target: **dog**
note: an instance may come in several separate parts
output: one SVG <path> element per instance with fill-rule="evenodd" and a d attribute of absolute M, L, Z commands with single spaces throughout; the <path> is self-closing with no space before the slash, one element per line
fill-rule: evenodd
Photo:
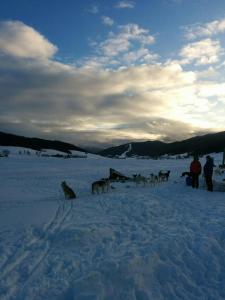
<path fill-rule="evenodd" d="M 148 182 L 147 178 L 139 174 L 133 174 L 133 180 L 136 184 L 136 186 L 142 183 L 144 187 Z"/>
<path fill-rule="evenodd" d="M 179 177 L 191 176 L 191 172 L 183 172 L 181 176 Z"/>
<path fill-rule="evenodd" d="M 92 183 L 92 189 L 91 187 L 92 194 L 95 194 L 97 191 L 98 195 L 100 190 L 102 192 L 100 193 L 109 192 L 110 186 L 110 180 L 107 178 L 103 178 L 100 180 L 96 181 Z"/>
<path fill-rule="evenodd" d="M 75 199 L 76 197 L 76 195 L 74 191 L 69 187 L 65 181 L 63 181 L 62 183 L 61 181 L 61 186 L 62 188 L 66 199 Z"/>
<path fill-rule="evenodd" d="M 170 170 L 166 171 L 159 171 L 158 175 L 159 181 L 168 181 L 170 173 Z"/>
<path fill-rule="evenodd" d="M 152 173 L 151 173 L 149 178 L 148 181 L 153 187 L 156 183 L 158 183 L 159 180 L 157 175 L 156 175 Z"/>
<path fill-rule="evenodd" d="M 215 175 L 222 175 L 224 172 L 225 171 L 221 168 L 217 167 L 214 171 Z"/>

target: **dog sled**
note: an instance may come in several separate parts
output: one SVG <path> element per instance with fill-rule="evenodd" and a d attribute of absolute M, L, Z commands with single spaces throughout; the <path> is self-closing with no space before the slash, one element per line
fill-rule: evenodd
<path fill-rule="evenodd" d="M 216 191 L 221 192 L 225 192 L 225 182 L 222 182 L 213 180 L 213 190 Z"/>
<path fill-rule="evenodd" d="M 113 181 L 118 182 L 122 182 L 129 181 L 132 179 L 129 177 L 124 175 L 118 171 L 112 168 L 111 167 L 109 171 L 111 172 L 110 173 L 109 180 L 113 182 Z"/>

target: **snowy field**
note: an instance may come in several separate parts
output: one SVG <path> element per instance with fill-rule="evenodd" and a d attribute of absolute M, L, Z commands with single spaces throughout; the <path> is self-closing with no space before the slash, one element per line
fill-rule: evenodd
<path fill-rule="evenodd" d="M 1 180 L 0 201 L 0 299 L 31 300 L 70 300 L 74 299 L 91 300 L 148 300 L 175 299 L 190 300 L 225 300 L 225 193 L 219 192 L 209 193 L 202 187 L 196 191 L 185 185 L 184 179 L 180 177 L 181 173 L 189 169 L 190 159 L 173 160 L 109 159 L 90 156 L 86 159 L 66 159 L 38 157 L 34 155 L 18 155 L 16 151 L 7 158 L 0 158 L 0 176 Z M 128 176 L 139 172 L 145 176 L 162 170 L 171 170 L 169 181 L 153 186 L 137 187 L 132 183 L 111 183 L 116 188 L 107 193 L 91 196 L 91 183 L 96 180 L 108 176 L 110 166 Z M 64 179 L 75 191 L 78 197 L 73 201 L 65 200 L 60 184 Z M 221 155 L 214 155 L 216 163 L 221 163 Z"/>

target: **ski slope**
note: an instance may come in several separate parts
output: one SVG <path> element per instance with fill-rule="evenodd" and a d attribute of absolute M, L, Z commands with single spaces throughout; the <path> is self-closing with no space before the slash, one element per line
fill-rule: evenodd
<path fill-rule="evenodd" d="M 0 299 L 34 300 L 111 299 L 136 299 L 141 300 L 182 299 L 200 299 L 221 300 L 225 298 L 225 193 L 217 192 L 210 193 L 205 190 L 203 178 L 199 191 L 185 185 L 184 179 L 180 177 L 181 173 L 189 169 L 190 159 L 153 160 L 129 159 L 124 160 L 108 159 L 96 156 L 90 156 L 86 159 L 65 159 L 20 155 L 16 151 L 7 158 L 1 158 L 0 163 L 1 189 L 0 187 Z M 113 189 L 108 193 L 92 195 L 90 189 L 92 182 L 108 175 L 110 167 L 130 176 L 138 172 L 145 176 L 162 170 L 171 170 L 169 181 L 153 186 L 135 186 L 132 182 L 124 183 L 112 183 Z M 60 184 L 63 179 L 74 189 L 78 197 L 73 201 L 65 200 Z M 220 163 L 222 154 L 215 154 L 215 162 Z M 214 177 L 221 182 L 225 175 Z"/>

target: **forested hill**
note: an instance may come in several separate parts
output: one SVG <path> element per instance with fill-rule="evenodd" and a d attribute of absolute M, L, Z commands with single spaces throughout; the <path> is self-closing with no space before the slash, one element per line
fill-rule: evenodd
<path fill-rule="evenodd" d="M 32 149 L 37 150 L 48 149 L 52 149 L 68 153 L 73 150 L 82 152 L 86 152 L 85 150 L 72 144 L 54 140 L 48 140 L 37 138 L 30 138 L 22 136 L 11 134 L 0 132 L 0 146 L 10 146 L 23 147 Z"/>
<path fill-rule="evenodd" d="M 225 130 L 224 132 L 202 135 L 204 136 L 198 136 L 181 141 L 177 142 L 167 143 L 159 141 L 133 142 L 131 143 L 109 148 L 99 152 L 100 155 L 105 156 L 122 156 L 127 150 L 126 157 L 135 156 L 145 156 L 156 157 L 168 154 L 169 155 L 176 155 L 186 153 L 191 153 L 206 154 L 216 152 L 220 152 L 224 151 L 225 145 Z"/>

